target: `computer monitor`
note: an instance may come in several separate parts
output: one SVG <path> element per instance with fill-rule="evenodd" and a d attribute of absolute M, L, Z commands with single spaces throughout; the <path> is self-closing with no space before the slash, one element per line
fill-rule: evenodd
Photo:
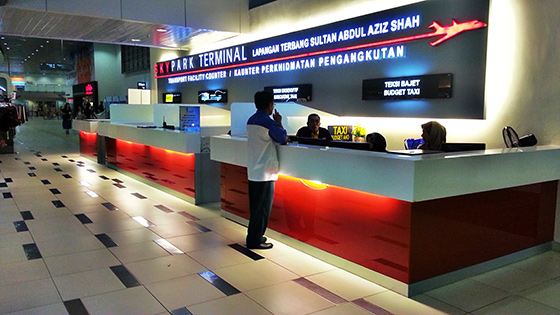
<path fill-rule="evenodd" d="M 484 143 L 443 143 L 442 146 L 442 151 L 447 152 L 455 152 L 466 151 L 481 150 L 485 150 L 486 148 L 486 144 Z"/>

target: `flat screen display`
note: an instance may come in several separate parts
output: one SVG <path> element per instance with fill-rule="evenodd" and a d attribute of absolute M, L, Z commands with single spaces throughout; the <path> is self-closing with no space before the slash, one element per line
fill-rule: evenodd
<path fill-rule="evenodd" d="M 170 92 L 168 93 L 163 93 L 163 103 L 182 103 L 182 100 L 181 93 Z"/>
<path fill-rule="evenodd" d="M 371 79 L 363 80 L 362 91 L 362 100 L 376 100 L 425 99 L 448 98 L 452 97 L 452 81 L 453 76 L 449 73 L 439 74 L 424 75 L 400 77 Z"/>
<path fill-rule="evenodd" d="M 227 90 L 223 89 L 219 89 L 215 90 L 198 91 L 198 104 L 215 103 L 227 103 L 228 95 L 228 94 Z"/>

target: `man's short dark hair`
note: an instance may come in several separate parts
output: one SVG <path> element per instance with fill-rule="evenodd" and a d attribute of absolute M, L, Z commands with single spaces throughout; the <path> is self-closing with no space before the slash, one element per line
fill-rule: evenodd
<path fill-rule="evenodd" d="M 310 114 L 308 116 L 308 122 L 312 117 L 316 117 L 319 118 L 320 121 L 320 116 L 318 114 L 314 113 Z"/>
<path fill-rule="evenodd" d="M 269 103 L 273 103 L 273 96 L 271 92 L 265 91 L 257 91 L 254 96 L 254 100 L 256 108 L 261 110 L 266 108 L 271 104 Z"/>

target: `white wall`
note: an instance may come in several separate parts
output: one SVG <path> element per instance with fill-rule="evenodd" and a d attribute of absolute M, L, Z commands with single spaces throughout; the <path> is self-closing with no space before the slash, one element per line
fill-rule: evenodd
<path fill-rule="evenodd" d="M 126 74 L 121 74 L 121 54 L 120 45 L 94 43 L 94 65 L 93 80 L 98 81 L 99 97 L 100 101 L 104 100 L 106 96 L 127 96 L 129 88 L 137 88 L 137 82 L 146 82 L 149 90 L 152 77 L 149 70 L 142 71 Z"/>

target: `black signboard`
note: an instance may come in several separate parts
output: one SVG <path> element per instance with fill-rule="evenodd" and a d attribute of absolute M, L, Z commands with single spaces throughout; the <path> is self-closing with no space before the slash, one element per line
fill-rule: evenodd
<path fill-rule="evenodd" d="M 211 103 L 227 103 L 228 94 L 226 89 L 218 89 L 216 90 L 215 90 L 198 91 L 198 103 L 202 104 Z"/>
<path fill-rule="evenodd" d="M 270 92 L 274 95 L 274 102 L 288 102 L 292 101 L 297 102 L 308 102 L 312 100 L 312 84 L 303 84 L 299 85 L 277 86 L 268 86 L 263 89 Z"/>
<path fill-rule="evenodd" d="M 362 100 L 377 100 L 400 99 L 424 99 L 447 98 L 452 97 L 452 74 L 447 73 L 445 74 L 439 74 L 412 76 L 389 78 L 384 78 L 363 80 L 362 89 Z"/>

